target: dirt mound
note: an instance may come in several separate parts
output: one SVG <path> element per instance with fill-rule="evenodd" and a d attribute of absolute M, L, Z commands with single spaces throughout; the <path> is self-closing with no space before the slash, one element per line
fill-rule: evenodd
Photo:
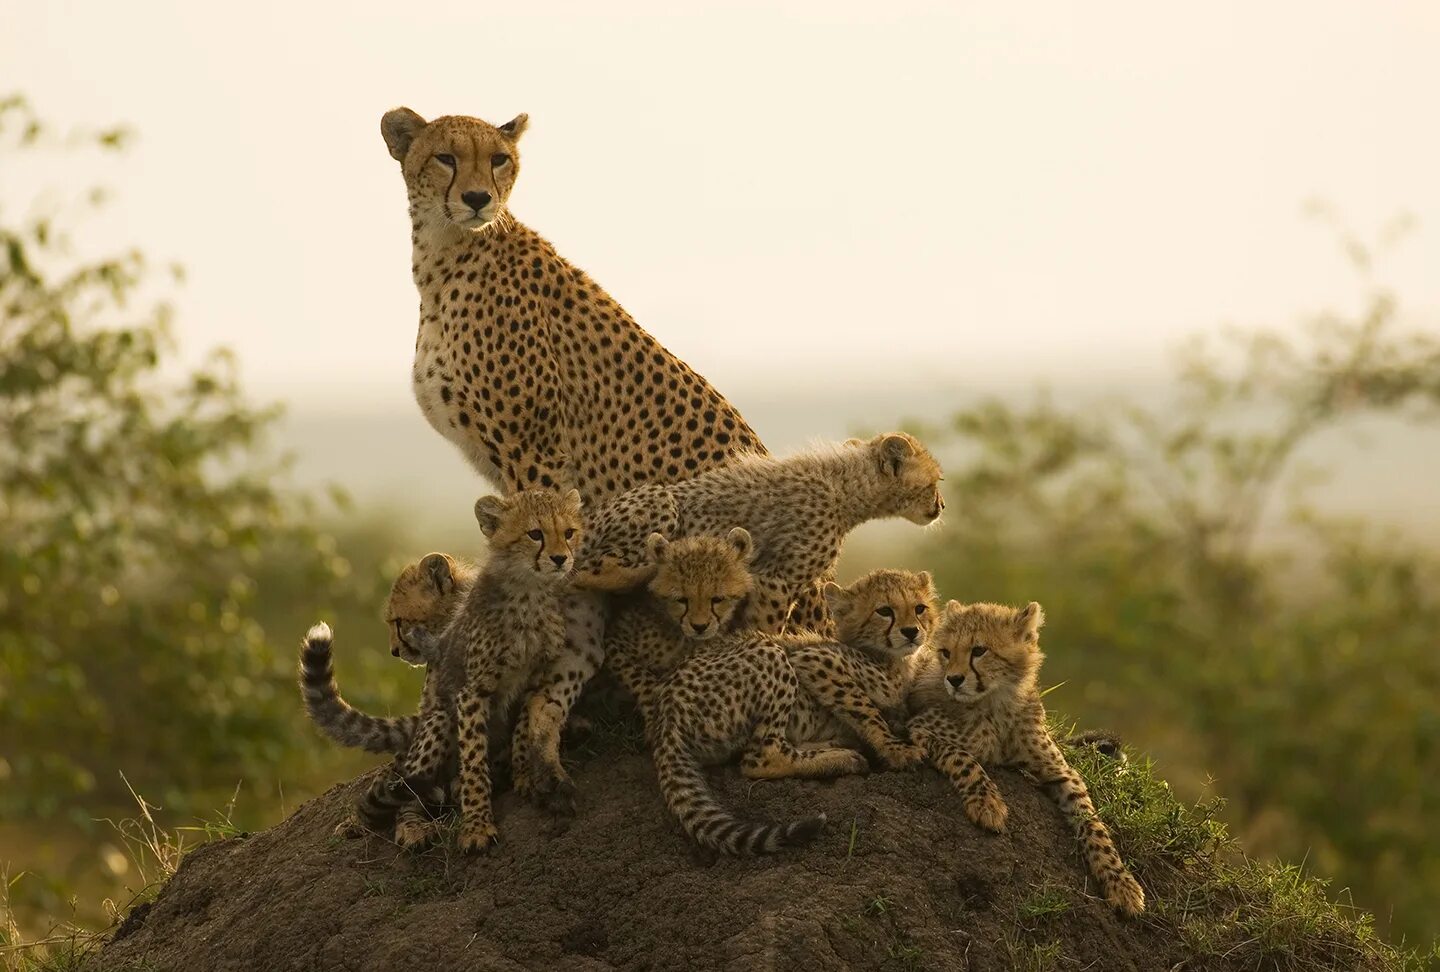
<path fill-rule="evenodd" d="M 1044 795 L 1017 775 L 1001 771 L 995 777 L 1012 810 L 1007 834 L 984 835 L 964 819 L 949 783 L 931 771 L 816 782 L 749 783 L 729 769 L 711 775 L 720 798 L 742 814 L 783 820 L 823 810 L 830 822 L 814 846 L 766 858 L 702 860 L 665 815 L 648 760 L 616 742 L 581 756 L 574 775 L 583 800 L 577 817 L 558 823 L 507 794 L 496 803 L 504 842 L 488 855 L 468 860 L 443 845 L 415 857 L 376 837 L 344 841 L 330 833 L 369 776 L 334 788 L 268 831 L 202 846 L 190 855 L 154 902 L 125 923 L 90 966 L 97 969 L 232 970 L 386 970 L 657 970 L 1006 969 L 1035 966 L 1043 942 L 1062 941 L 1066 964 L 1098 969 L 1168 969 L 1185 959 L 1174 937 L 1149 921 L 1123 922 L 1086 892 L 1087 878 L 1067 828 Z"/>

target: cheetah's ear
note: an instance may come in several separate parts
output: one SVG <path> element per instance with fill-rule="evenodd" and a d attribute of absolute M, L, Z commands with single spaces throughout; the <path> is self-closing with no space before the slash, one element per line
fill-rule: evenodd
<path fill-rule="evenodd" d="M 881 438 L 878 447 L 883 469 L 890 475 L 897 475 L 904 460 L 916 454 L 914 447 L 909 437 L 896 433 L 892 433 Z"/>
<path fill-rule="evenodd" d="M 578 489 L 572 488 L 562 497 L 562 505 L 565 510 L 575 515 L 579 514 L 583 506 L 581 495 Z"/>
<path fill-rule="evenodd" d="M 927 596 L 933 600 L 936 596 L 936 588 L 934 583 L 932 574 L 928 571 L 920 571 L 916 577 L 923 589 L 927 592 Z"/>
<path fill-rule="evenodd" d="M 517 141 L 527 128 L 528 124 L 528 114 L 522 113 L 511 120 L 499 126 L 498 130 L 513 141 Z"/>
<path fill-rule="evenodd" d="M 821 588 L 822 595 L 831 613 L 837 613 L 848 603 L 851 593 L 837 583 L 828 580 Z"/>
<path fill-rule="evenodd" d="M 424 118 L 409 108 L 401 107 L 390 110 L 381 117 L 381 133 L 392 157 L 403 164 L 413 139 L 427 124 Z"/>
<path fill-rule="evenodd" d="M 735 527 L 729 531 L 726 538 L 731 547 L 735 550 L 742 563 L 748 564 L 754 554 L 754 546 L 752 537 L 748 530 L 741 527 Z"/>
<path fill-rule="evenodd" d="M 857 447 L 867 445 L 867 441 L 859 438 L 849 438 L 844 441 L 843 445 L 846 447 Z"/>
<path fill-rule="evenodd" d="M 663 561 L 670 545 L 666 537 L 658 532 L 653 532 L 646 537 L 645 546 L 648 559 L 653 563 L 658 564 Z"/>
<path fill-rule="evenodd" d="M 1039 629 L 1043 626 L 1045 619 L 1043 609 L 1039 603 L 1032 601 L 1016 614 L 1016 623 L 1022 635 L 1028 639 L 1032 639 L 1036 637 Z"/>
<path fill-rule="evenodd" d="M 487 538 L 492 537 L 500 527 L 501 519 L 507 508 L 507 502 L 499 496 L 489 495 L 477 499 L 474 509 L 475 516 L 482 532 Z"/>
<path fill-rule="evenodd" d="M 944 612 L 946 616 L 957 616 L 961 614 L 965 611 L 965 606 L 957 600 L 951 599 L 945 604 Z"/>
<path fill-rule="evenodd" d="M 420 562 L 420 570 L 439 594 L 446 595 L 454 591 L 455 585 L 451 560 L 446 554 L 437 552 L 426 555 Z"/>

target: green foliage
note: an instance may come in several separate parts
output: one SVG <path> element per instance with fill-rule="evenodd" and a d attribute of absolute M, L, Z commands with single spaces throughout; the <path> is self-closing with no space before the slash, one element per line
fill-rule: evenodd
<path fill-rule="evenodd" d="M 1089 723 L 1112 726 L 1178 766 L 1203 766 L 1219 777 L 1231 819 L 1245 825 L 1246 846 L 1308 863 L 1352 888 L 1357 899 L 1393 918 L 1397 930 L 1425 941 L 1440 932 L 1432 904 L 1440 894 L 1440 856 L 1430 824 L 1440 812 L 1440 650 L 1440 563 L 1364 523 L 1327 520 L 1306 507 L 1306 492 L 1318 477 L 1303 465 L 1303 448 L 1321 434 L 1365 413 L 1433 423 L 1440 400 L 1440 342 L 1430 335 L 1402 333 L 1391 297 L 1374 288 L 1358 317 L 1324 316 L 1299 340 L 1264 333 L 1193 345 L 1183 357 L 1174 401 L 1155 409 L 1124 401 L 1070 410 L 1043 396 L 1027 406 L 993 399 L 964 410 L 931 437 L 954 443 L 960 461 L 946 461 L 953 512 L 942 539 L 924 553 L 942 589 L 974 600 L 1041 601 L 1048 611 L 1046 680 L 1067 681 L 1060 703 Z M 1123 814 L 1154 814 L 1156 805 L 1144 799 Z M 1198 774 L 1185 787 L 1198 793 Z"/>
<path fill-rule="evenodd" d="M 369 615 L 382 591 L 377 578 L 354 579 L 334 540 L 313 528 L 316 504 L 282 489 L 284 466 L 265 446 L 278 411 L 246 401 L 231 357 L 218 351 L 187 375 L 166 364 L 173 348 L 168 304 L 151 299 L 158 285 L 138 251 L 92 260 L 77 258 L 67 238 L 74 212 L 50 211 L 0 216 L 0 662 L 0 738 L 27 741 L 0 754 L 0 817 L 23 819 L 71 815 L 77 824 L 126 799 L 119 769 L 173 813 L 204 805 L 242 780 L 268 779 L 309 740 L 296 730 L 292 637 L 304 627 L 284 629 L 284 648 L 274 646 L 256 609 L 262 598 L 275 611 L 303 597 L 310 624 L 319 608 L 365 596 Z M 117 131 L 58 141 L 19 98 L 0 102 L 0 153 L 112 150 L 125 142 Z"/>

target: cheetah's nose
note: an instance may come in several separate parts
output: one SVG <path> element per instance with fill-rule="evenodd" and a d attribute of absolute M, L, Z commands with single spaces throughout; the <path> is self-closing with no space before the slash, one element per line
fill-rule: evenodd
<path fill-rule="evenodd" d="M 953 688 L 957 689 L 964 683 L 966 675 L 962 674 L 953 675 L 947 676 L 947 680 Z"/>
<path fill-rule="evenodd" d="M 553 563 L 558 567 L 563 567 L 566 563 L 568 559 L 568 555 L 552 555 L 551 558 Z"/>
<path fill-rule="evenodd" d="M 709 622 L 698 623 L 692 622 L 692 628 L 696 634 L 704 633 L 709 628 Z"/>
<path fill-rule="evenodd" d="M 907 640 L 914 641 L 919 633 L 918 627 L 906 627 L 901 629 L 901 633 Z"/>
<path fill-rule="evenodd" d="M 472 190 L 462 193 L 461 198 L 464 203 L 469 206 L 477 212 L 481 210 L 490 203 L 492 197 L 488 192 Z"/>

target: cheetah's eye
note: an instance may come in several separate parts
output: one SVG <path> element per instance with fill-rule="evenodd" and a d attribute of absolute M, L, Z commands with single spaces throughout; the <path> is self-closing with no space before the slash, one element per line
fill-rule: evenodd
<path fill-rule="evenodd" d="M 688 607 L 689 604 L 688 597 L 679 597 L 675 599 L 677 603 L 683 607 Z"/>
<path fill-rule="evenodd" d="M 917 617 L 924 615 L 927 609 L 927 605 L 922 604 L 915 606 L 915 613 Z"/>
<path fill-rule="evenodd" d="M 575 534 L 575 530 L 573 528 L 565 530 L 564 535 L 565 540 L 569 540 L 573 538 Z"/>
<path fill-rule="evenodd" d="M 528 532 L 527 535 L 530 539 L 537 542 L 543 540 L 543 535 L 542 531 L 538 529 L 535 529 Z"/>
<path fill-rule="evenodd" d="M 988 647 L 984 645 L 975 645 L 972 649 L 971 653 L 973 658 L 977 658 L 984 655 L 989 651 Z"/>
<path fill-rule="evenodd" d="M 937 651 L 942 662 L 949 662 L 951 655 L 949 649 L 942 648 Z"/>
<path fill-rule="evenodd" d="M 499 168 L 508 164 L 511 160 L 508 154 L 498 153 L 491 156 L 490 162 L 493 168 Z"/>
<path fill-rule="evenodd" d="M 877 609 L 876 612 L 879 616 L 886 618 L 894 618 L 894 610 L 888 606 L 884 606 Z"/>
<path fill-rule="evenodd" d="M 434 156 L 435 160 L 445 166 L 453 169 L 456 165 L 456 159 L 453 155 L 441 153 Z"/>
<path fill-rule="evenodd" d="M 724 603 L 725 598 L 717 596 L 711 599 L 712 606 L 718 606 Z"/>

